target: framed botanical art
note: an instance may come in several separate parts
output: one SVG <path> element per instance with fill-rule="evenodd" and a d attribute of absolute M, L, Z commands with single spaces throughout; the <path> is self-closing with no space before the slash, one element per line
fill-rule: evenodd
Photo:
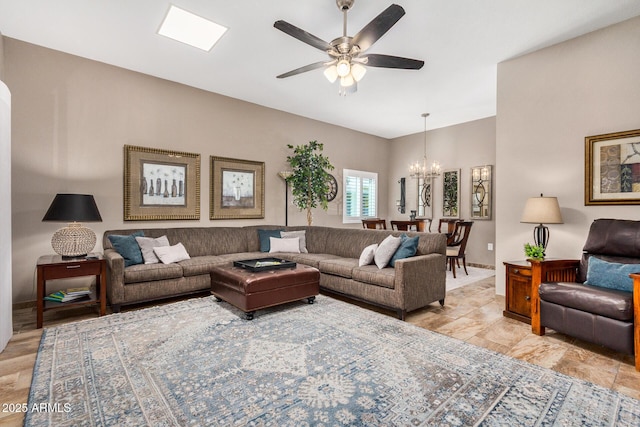
<path fill-rule="evenodd" d="M 448 218 L 459 218 L 460 194 L 460 169 L 448 169 L 443 171 L 443 217 Z"/>
<path fill-rule="evenodd" d="M 211 156 L 210 176 L 210 219 L 249 219 L 264 218 L 264 162 L 253 161 Z"/>
<path fill-rule="evenodd" d="M 585 137 L 585 205 L 635 205 L 640 204 L 640 130 L 627 131 Z"/>
<path fill-rule="evenodd" d="M 200 155 L 191 153 L 125 145 L 124 150 L 124 221 L 147 220 L 195 220 L 200 219 Z"/>

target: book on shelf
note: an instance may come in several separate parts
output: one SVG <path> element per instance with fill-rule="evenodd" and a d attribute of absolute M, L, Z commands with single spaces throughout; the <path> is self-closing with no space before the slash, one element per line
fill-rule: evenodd
<path fill-rule="evenodd" d="M 88 287 L 83 287 L 81 288 L 70 288 L 66 290 L 58 291 L 52 293 L 44 297 L 44 300 L 56 302 L 69 302 L 84 298 L 89 296 L 91 291 Z"/>

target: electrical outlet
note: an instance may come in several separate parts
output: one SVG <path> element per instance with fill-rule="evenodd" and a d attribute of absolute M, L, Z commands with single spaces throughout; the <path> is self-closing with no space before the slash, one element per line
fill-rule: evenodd
<path fill-rule="evenodd" d="M 488 243 L 487 247 L 488 251 L 493 251 L 493 245 L 494 247 L 493 243 Z"/>

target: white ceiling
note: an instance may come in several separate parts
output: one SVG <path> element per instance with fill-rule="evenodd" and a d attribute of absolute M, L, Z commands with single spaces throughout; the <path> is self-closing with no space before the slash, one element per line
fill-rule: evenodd
<path fill-rule="evenodd" d="M 337 96 L 337 87 L 326 80 L 321 69 L 284 79 L 275 79 L 276 75 L 326 58 L 325 54 L 275 29 L 272 24 L 280 18 L 329 42 L 342 34 L 342 17 L 333 0 L 81 0 L 0 0 L 0 33 L 10 37 L 292 113 L 386 138 L 391 138 L 419 132 L 425 126 L 420 113 L 429 112 L 428 129 L 437 128 L 496 115 L 496 72 L 498 63 L 624 20 L 640 14 L 640 0 L 357 0 L 349 15 L 348 35 L 352 36 L 394 1 L 404 7 L 406 15 L 368 51 L 425 60 L 425 66 L 418 71 L 369 68 L 355 95 L 344 97 Z M 155 34 L 171 3 L 230 28 L 209 53 Z"/>

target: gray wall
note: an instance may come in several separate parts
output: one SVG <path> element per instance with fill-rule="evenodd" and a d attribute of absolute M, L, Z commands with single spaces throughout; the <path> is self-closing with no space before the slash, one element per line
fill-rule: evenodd
<path fill-rule="evenodd" d="M 471 168 L 475 166 L 492 165 L 494 181 L 500 170 L 496 167 L 495 140 L 495 116 L 478 120 L 427 132 L 427 157 L 429 161 L 439 160 L 443 169 L 461 169 L 460 206 L 460 218 L 469 219 L 471 207 Z M 408 176 L 408 164 L 423 158 L 425 140 L 424 132 L 391 140 L 390 171 L 388 180 L 389 194 L 387 209 L 391 219 L 408 219 L 409 211 L 416 208 L 417 194 L 417 182 Z M 467 262 L 485 266 L 495 266 L 494 252 L 488 250 L 488 243 L 495 243 L 495 214 L 488 220 L 475 220 L 469 239 L 467 250 Z M 442 192 L 443 180 L 441 176 L 433 181 L 433 222 L 432 231 L 436 232 L 439 219 L 442 217 Z M 401 177 L 406 177 L 407 199 L 406 215 L 400 214 L 397 210 L 394 202 L 400 198 L 400 187 L 398 182 Z M 495 208 L 497 198 L 493 197 L 493 207 Z M 416 120 L 423 120 L 418 113 Z"/>
<path fill-rule="evenodd" d="M 640 129 L 640 16 L 624 22 L 536 52 L 499 64 L 498 75 L 496 162 L 500 168 L 497 181 L 497 258 L 497 266 L 505 261 L 524 259 L 523 244 L 532 241 L 533 224 L 523 224 L 519 222 L 526 199 L 543 193 L 547 196 L 557 196 L 563 214 L 564 224 L 549 226 L 551 234 L 547 257 L 579 258 L 592 220 L 603 217 L 640 220 L 640 208 L 636 206 L 584 206 L 584 188 L 585 136 Z M 504 294 L 504 271 L 499 267 L 496 282 L 497 293 Z"/>
<path fill-rule="evenodd" d="M 13 95 L 13 150 L 12 154 L 13 204 L 13 302 L 35 300 L 34 270 L 37 256 L 53 252 L 50 243 L 52 234 L 65 224 L 43 223 L 42 218 L 55 194 L 61 192 L 93 193 L 104 222 L 87 224 L 100 236 L 105 229 L 165 226 L 239 226 L 255 224 L 284 224 L 285 184 L 276 174 L 286 168 L 287 144 L 295 145 L 317 140 L 325 144 L 325 152 L 336 168 L 334 174 L 341 184 L 343 168 L 377 171 L 381 176 L 387 176 L 389 146 L 387 140 L 215 94 L 8 38 L 4 38 L 6 81 Z M 195 221 L 140 223 L 123 221 L 123 148 L 124 144 L 201 153 L 201 220 Z M 209 159 L 210 155 L 265 161 L 265 220 L 209 220 Z M 342 188 L 327 212 L 315 210 L 314 225 L 342 226 Z M 289 225 L 307 224 L 305 214 L 290 206 Z M 383 180 L 380 187 L 379 199 L 387 200 L 387 183 Z M 382 206 L 379 214 L 387 216 L 386 206 Z"/>

